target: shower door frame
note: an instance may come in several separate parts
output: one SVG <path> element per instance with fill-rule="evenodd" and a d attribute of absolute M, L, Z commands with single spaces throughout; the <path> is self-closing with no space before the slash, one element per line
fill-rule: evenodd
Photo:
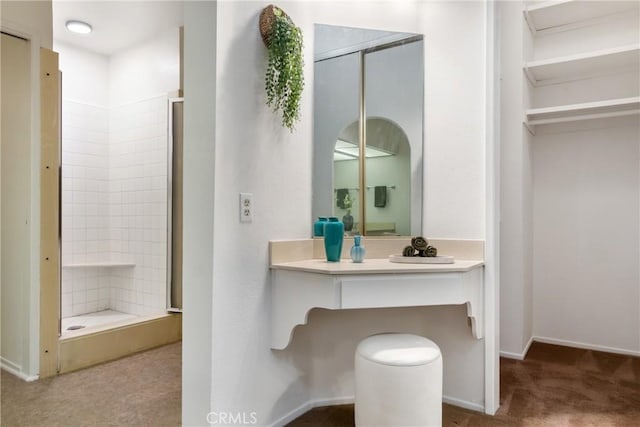
<path fill-rule="evenodd" d="M 173 279 L 174 267 L 174 243 L 179 245 L 180 255 L 182 255 L 182 228 L 177 230 L 178 236 L 174 239 L 174 208 L 173 204 L 174 200 L 174 144 L 177 142 L 182 145 L 183 141 L 182 135 L 178 138 L 174 138 L 174 104 L 180 104 L 184 107 L 184 97 L 170 97 L 168 100 L 168 135 L 167 152 L 168 156 L 167 161 L 167 239 L 166 278 L 167 289 L 166 294 L 166 306 L 168 312 L 182 313 L 182 281 L 179 282 L 180 292 L 179 304 L 175 304 L 173 294 L 175 284 Z M 182 226 L 182 212 L 180 212 L 180 226 Z M 182 185 L 182 177 L 177 184 Z M 180 200 L 182 200 L 182 191 L 180 190 Z M 182 264 L 180 260 L 180 273 L 182 270 Z M 181 120 L 180 129 L 183 125 Z M 181 165 L 180 172 L 183 170 Z"/>

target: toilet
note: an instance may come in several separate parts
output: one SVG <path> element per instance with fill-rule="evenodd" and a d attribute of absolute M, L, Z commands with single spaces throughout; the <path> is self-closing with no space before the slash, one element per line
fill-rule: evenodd
<path fill-rule="evenodd" d="M 361 341 L 357 347 L 355 357 L 355 424 L 359 427 L 387 426 L 399 427 L 403 426 L 440 427 L 442 423 L 442 356 L 439 348 L 433 341 L 421 336 L 402 333 L 386 333 L 370 336 Z"/>

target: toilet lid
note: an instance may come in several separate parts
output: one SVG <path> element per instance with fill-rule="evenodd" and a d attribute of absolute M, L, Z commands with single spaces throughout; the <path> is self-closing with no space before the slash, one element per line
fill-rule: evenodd
<path fill-rule="evenodd" d="M 356 351 L 359 355 L 373 362 L 387 365 L 398 366 L 412 366 L 428 364 L 440 358 L 441 354 L 439 347 L 432 341 L 424 337 L 412 334 L 390 333 L 372 335 L 360 342 Z"/>

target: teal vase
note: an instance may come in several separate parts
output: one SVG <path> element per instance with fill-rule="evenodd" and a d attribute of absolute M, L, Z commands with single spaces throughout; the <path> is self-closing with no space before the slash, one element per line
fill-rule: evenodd
<path fill-rule="evenodd" d="M 339 262 L 341 258 L 342 249 L 344 237 L 344 224 L 336 217 L 329 217 L 324 226 L 324 244 L 327 261 L 332 262 Z"/>
<path fill-rule="evenodd" d="M 364 247 L 361 243 L 361 236 L 357 234 L 354 238 L 354 244 L 350 250 L 350 254 L 351 258 L 354 263 L 362 263 L 364 259 L 366 251 Z"/>
<path fill-rule="evenodd" d="M 314 237 L 322 237 L 324 234 L 324 226 L 327 221 L 327 217 L 319 217 L 317 221 L 314 224 Z"/>

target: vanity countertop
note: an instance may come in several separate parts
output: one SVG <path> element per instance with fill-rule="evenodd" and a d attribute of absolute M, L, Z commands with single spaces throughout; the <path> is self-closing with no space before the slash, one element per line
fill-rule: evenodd
<path fill-rule="evenodd" d="M 391 262 L 388 258 L 365 259 L 363 263 L 354 263 L 349 260 L 343 260 L 340 262 L 328 262 L 324 259 L 311 259 L 288 262 L 271 263 L 271 269 L 282 270 L 300 271 L 323 274 L 336 275 L 363 274 L 391 274 L 457 272 L 466 272 L 485 265 L 482 260 L 455 260 L 455 262 L 450 264 L 417 264 L 395 263 Z"/>

